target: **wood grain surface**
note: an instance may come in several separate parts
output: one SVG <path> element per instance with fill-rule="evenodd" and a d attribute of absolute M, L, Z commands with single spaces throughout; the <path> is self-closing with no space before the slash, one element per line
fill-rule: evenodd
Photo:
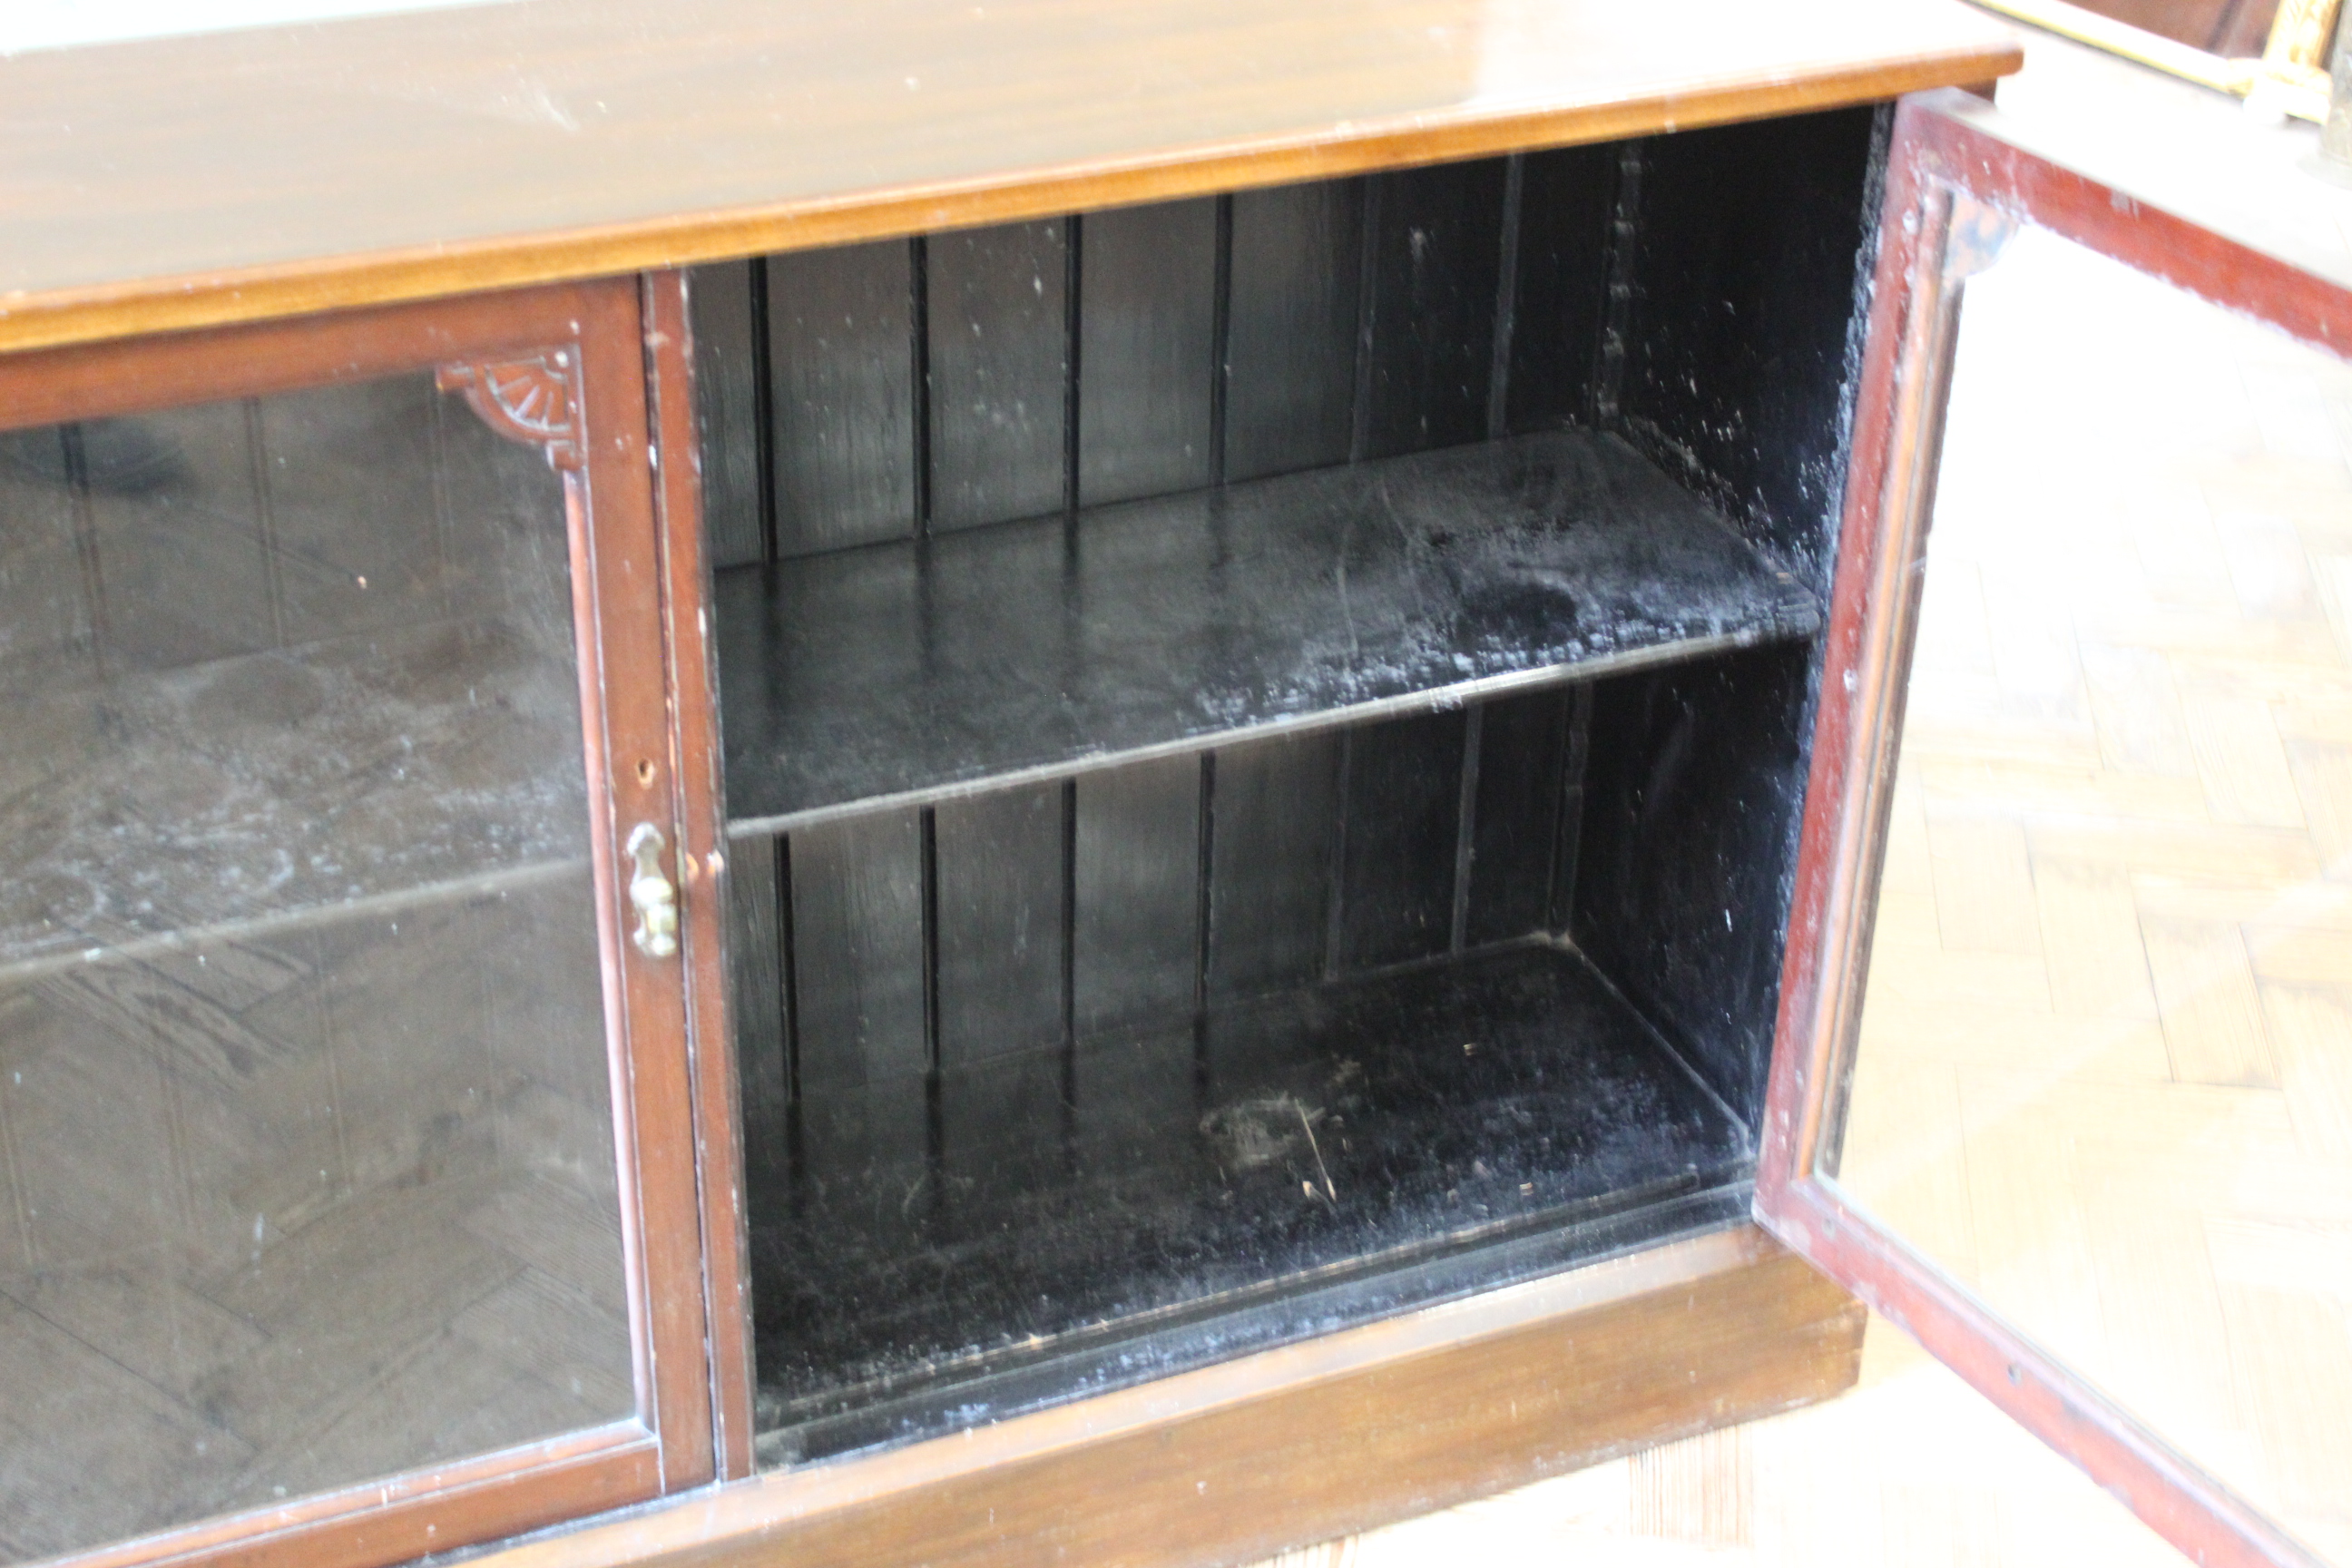
<path fill-rule="evenodd" d="M 2020 58 L 2006 28 L 1944 0 L 1829 0 L 1799 7 L 1692 0 L 1635 7 L 1450 0 L 889 0 L 855 7 L 769 6 L 740 0 L 526 0 L 411 15 L 24 54 L 0 60 L 0 349 L 73 342 L 958 226 L 1856 103 L 2002 74 Z"/>
<path fill-rule="evenodd" d="M 881 1562 L 1149 1563 L 1231 1561 L 1439 1506 L 1719 1424 L 1819 1399 L 1849 1386 L 1857 1367 L 1863 1316 L 1844 1296 L 1749 1228 L 1740 1226 L 942 1440 L 790 1471 L 488 1558 L 500 1568 L 589 1568 L 592 1564 L 863 1563 Z"/>

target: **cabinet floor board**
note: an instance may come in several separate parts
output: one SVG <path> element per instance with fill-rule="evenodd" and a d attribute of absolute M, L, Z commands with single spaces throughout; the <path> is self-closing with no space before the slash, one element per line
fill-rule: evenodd
<path fill-rule="evenodd" d="M 896 1099 L 919 1107 L 927 1089 L 917 1077 L 811 1098 L 802 1107 L 803 1159 L 790 1200 L 751 1218 L 766 1458 L 806 1458 L 922 1433 L 1118 1383 L 1492 1282 L 1499 1247 L 1545 1269 L 1667 1229 L 1737 1218 L 1745 1203 L 1707 1205 L 1748 1177 L 1752 1137 L 1573 952 L 1538 942 L 1350 983 L 1283 992 L 1149 1030 L 1080 1039 L 1071 1072 L 1056 1049 L 1019 1054 L 942 1075 L 936 1146 L 872 1136 Z M 1432 1262 L 1477 1246 L 1475 1280 L 1456 1281 Z"/>
<path fill-rule="evenodd" d="M 973 531 L 719 573 L 717 608 L 731 830 L 765 833 L 858 810 L 1190 748 L 1219 736 L 1348 721 L 1813 632 L 1819 602 L 1615 437 L 1568 431 L 1343 467 Z"/>

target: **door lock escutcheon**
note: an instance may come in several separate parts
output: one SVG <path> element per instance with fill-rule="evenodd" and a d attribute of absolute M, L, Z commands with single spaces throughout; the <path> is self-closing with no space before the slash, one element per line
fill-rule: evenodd
<path fill-rule="evenodd" d="M 665 959 L 677 954 L 678 921 L 676 888 L 660 864 L 667 840 L 653 824 L 642 821 L 633 829 L 625 847 L 634 864 L 627 892 L 637 920 L 632 939 L 637 949 L 648 958 Z"/>

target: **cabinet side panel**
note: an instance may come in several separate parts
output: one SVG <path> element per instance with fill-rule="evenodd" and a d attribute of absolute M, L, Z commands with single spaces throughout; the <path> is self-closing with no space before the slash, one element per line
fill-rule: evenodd
<path fill-rule="evenodd" d="M 891 241 L 776 256 L 766 262 L 777 554 L 788 556 L 912 535 L 916 525 L 915 413 L 910 250 L 907 242 Z"/>
<path fill-rule="evenodd" d="M 1322 973 L 1331 888 L 1332 825 L 1338 805 L 1339 739 L 1335 732 L 1320 731 L 1223 748 L 1216 754 L 1212 820 L 1208 985 L 1213 999 L 1224 999 L 1313 981 Z"/>
<path fill-rule="evenodd" d="M 820 1089 L 924 1074 L 929 1064 L 925 1033 L 922 869 L 918 812 L 908 808 L 797 831 L 789 839 L 799 1079 L 803 1094 L 814 1100 Z"/>
<path fill-rule="evenodd" d="M 1460 797 L 1466 713 L 1456 710 L 1420 715 L 1355 729 L 1346 733 L 1344 835 L 1333 966 L 1343 972 L 1442 954 L 1450 945 L 1459 843 Z"/>
<path fill-rule="evenodd" d="M 1561 804 L 1564 752 L 1571 693 L 1551 689 L 1486 703 L 1480 734 L 1465 937 L 1473 946 L 1531 934 L 1546 928 Z"/>
<path fill-rule="evenodd" d="M 1807 647 L 1757 650 L 1599 683 L 1595 689 L 1573 923 L 1574 939 L 1753 1126 L 1759 1113 L 1775 1016 L 1793 850 L 1806 777 L 1800 725 L 1807 692 Z"/>
<path fill-rule="evenodd" d="M 1102 212 L 1084 219 L 1080 311 L 1078 495 L 1081 504 L 1093 505 L 1197 488 L 1210 482 L 1217 242 L 1216 201 L 1212 198 Z"/>
<path fill-rule="evenodd" d="M 1507 162 L 1494 159 L 1374 176 L 1371 225 L 1370 363 L 1360 383 L 1359 457 L 1380 458 L 1481 440 L 1486 437 L 1504 227 Z"/>
<path fill-rule="evenodd" d="M 943 1070 L 1002 1055 L 1060 1044 L 1063 1035 L 1064 790 L 1050 784 L 944 803 L 936 808 L 939 1061 Z"/>
<path fill-rule="evenodd" d="M 1227 478 L 1237 480 L 1344 462 L 1349 454 L 1355 390 L 1364 184 L 1349 179 L 1237 193 L 1233 198 L 1231 285 L 1224 442 Z"/>
<path fill-rule="evenodd" d="M 1067 263 L 1065 224 L 1047 221 L 939 235 L 926 241 L 932 527 L 945 531 L 1061 510 L 1066 500 Z"/>
<path fill-rule="evenodd" d="M 691 269 L 690 289 L 696 396 L 701 428 L 703 515 L 711 567 L 721 568 L 761 561 L 765 549 L 762 507 L 761 450 L 752 270 L 760 262 L 737 260 Z"/>
<path fill-rule="evenodd" d="M 1081 1035 L 1157 1016 L 1161 1020 L 1188 1012 L 1193 1000 L 1199 921 L 1201 763 L 1193 756 L 1178 756 L 1086 775 L 1076 781 L 1074 1013 Z"/>
<path fill-rule="evenodd" d="M 1814 590 L 1826 595 L 1843 461 L 1851 328 L 1874 224 L 1875 110 L 1861 108 L 1655 138 L 1645 143 L 1621 405 L 1628 434 L 1669 471 L 1725 509 L 1754 543 L 1806 573 Z"/>
<path fill-rule="evenodd" d="M 1586 422 L 1590 414 L 1607 282 L 1607 236 L 1616 177 L 1618 147 L 1605 143 L 1525 155 L 1513 326 L 1510 343 L 1506 427 L 1517 434 Z"/>

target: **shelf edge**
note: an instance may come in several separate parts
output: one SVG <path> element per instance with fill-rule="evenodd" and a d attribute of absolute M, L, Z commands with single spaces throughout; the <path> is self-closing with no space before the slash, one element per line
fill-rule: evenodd
<path fill-rule="evenodd" d="M 724 829 L 729 839 L 766 837 L 890 810 L 980 795 L 1028 784 L 1073 777 L 1150 761 L 1431 710 L 1447 710 L 1501 696 L 1597 679 L 1759 647 L 1803 639 L 1818 631 L 1822 620 L 1817 610 L 1810 620 L 1793 617 L 1774 626 L 1668 643 L 1577 662 L 1496 675 L 1185 738 L 1026 765 L 971 779 L 908 789 L 785 813 L 729 817 Z"/>

